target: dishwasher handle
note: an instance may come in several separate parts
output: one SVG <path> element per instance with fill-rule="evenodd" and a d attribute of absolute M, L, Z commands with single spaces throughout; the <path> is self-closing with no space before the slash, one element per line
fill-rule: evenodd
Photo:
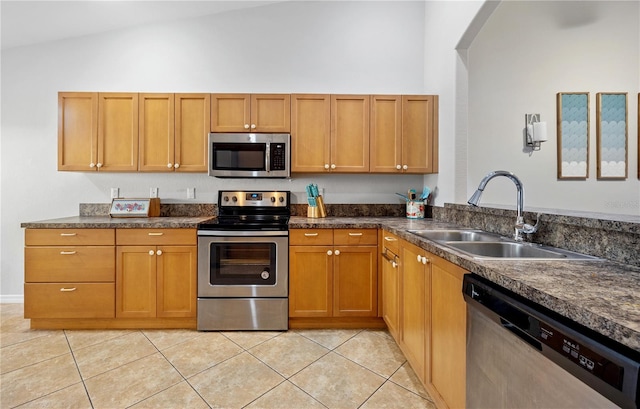
<path fill-rule="evenodd" d="M 542 351 L 542 344 L 531 335 L 539 331 L 539 320 L 538 320 L 515 306 L 504 298 L 493 293 L 490 289 L 472 282 L 468 282 L 465 289 L 465 297 L 469 303 L 475 303 L 479 304 L 485 308 L 484 313 L 494 321 L 538 350 Z"/>

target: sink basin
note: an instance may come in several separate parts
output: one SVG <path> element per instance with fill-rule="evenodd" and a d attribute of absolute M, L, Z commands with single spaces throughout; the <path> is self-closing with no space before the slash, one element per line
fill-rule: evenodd
<path fill-rule="evenodd" d="M 500 242 L 486 242 L 479 241 L 475 242 L 447 242 L 446 245 L 450 247 L 478 258 L 497 259 L 522 259 L 545 260 L 602 260 L 598 258 L 588 255 L 572 252 L 567 250 L 527 243 L 511 242 L 504 241 Z"/>
<path fill-rule="evenodd" d="M 500 240 L 499 236 L 494 234 L 477 230 L 409 230 L 409 232 L 434 241 L 442 241 L 446 242 L 461 241 L 467 242 L 486 241 L 495 242 Z"/>

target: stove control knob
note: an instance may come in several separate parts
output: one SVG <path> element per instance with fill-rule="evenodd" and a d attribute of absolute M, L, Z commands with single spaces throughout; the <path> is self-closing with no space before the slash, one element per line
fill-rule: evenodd
<path fill-rule="evenodd" d="M 271 200 L 272 203 L 275 203 L 276 202 L 276 198 L 272 196 L 270 200 Z"/>
<path fill-rule="evenodd" d="M 261 273 L 261 278 L 265 280 L 269 278 L 270 274 L 269 271 L 266 270 Z"/>
<path fill-rule="evenodd" d="M 232 196 L 232 200 L 234 203 L 238 201 L 237 197 L 236 196 Z"/>
<path fill-rule="evenodd" d="M 224 196 L 223 199 L 223 201 L 228 202 L 229 200 L 228 196 Z"/>
<path fill-rule="evenodd" d="M 284 198 L 285 197 L 281 196 L 280 195 L 279 200 L 282 204 L 284 202 Z"/>

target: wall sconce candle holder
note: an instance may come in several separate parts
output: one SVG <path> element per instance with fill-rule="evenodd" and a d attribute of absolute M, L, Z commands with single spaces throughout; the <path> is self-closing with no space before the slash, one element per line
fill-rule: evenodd
<path fill-rule="evenodd" d="M 526 130 L 526 145 L 534 151 L 540 150 L 541 146 L 541 143 L 547 141 L 547 126 L 546 122 L 540 122 L 540 114 L 525 114 Z"/>

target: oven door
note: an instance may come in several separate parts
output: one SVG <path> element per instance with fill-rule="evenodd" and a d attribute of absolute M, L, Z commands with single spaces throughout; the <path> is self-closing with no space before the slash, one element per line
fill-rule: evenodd
<path fill-rule="evenodd" d="M 198 298 L 214 297 L 218 298 L 231 297 L 288 297 L 288 231 L 264 232 L 271 234 L 278 234 L 264 236 L 262 232 L 206 232 L 210 234 L 221 234 L 214 236 L 198 235 Z"/>

